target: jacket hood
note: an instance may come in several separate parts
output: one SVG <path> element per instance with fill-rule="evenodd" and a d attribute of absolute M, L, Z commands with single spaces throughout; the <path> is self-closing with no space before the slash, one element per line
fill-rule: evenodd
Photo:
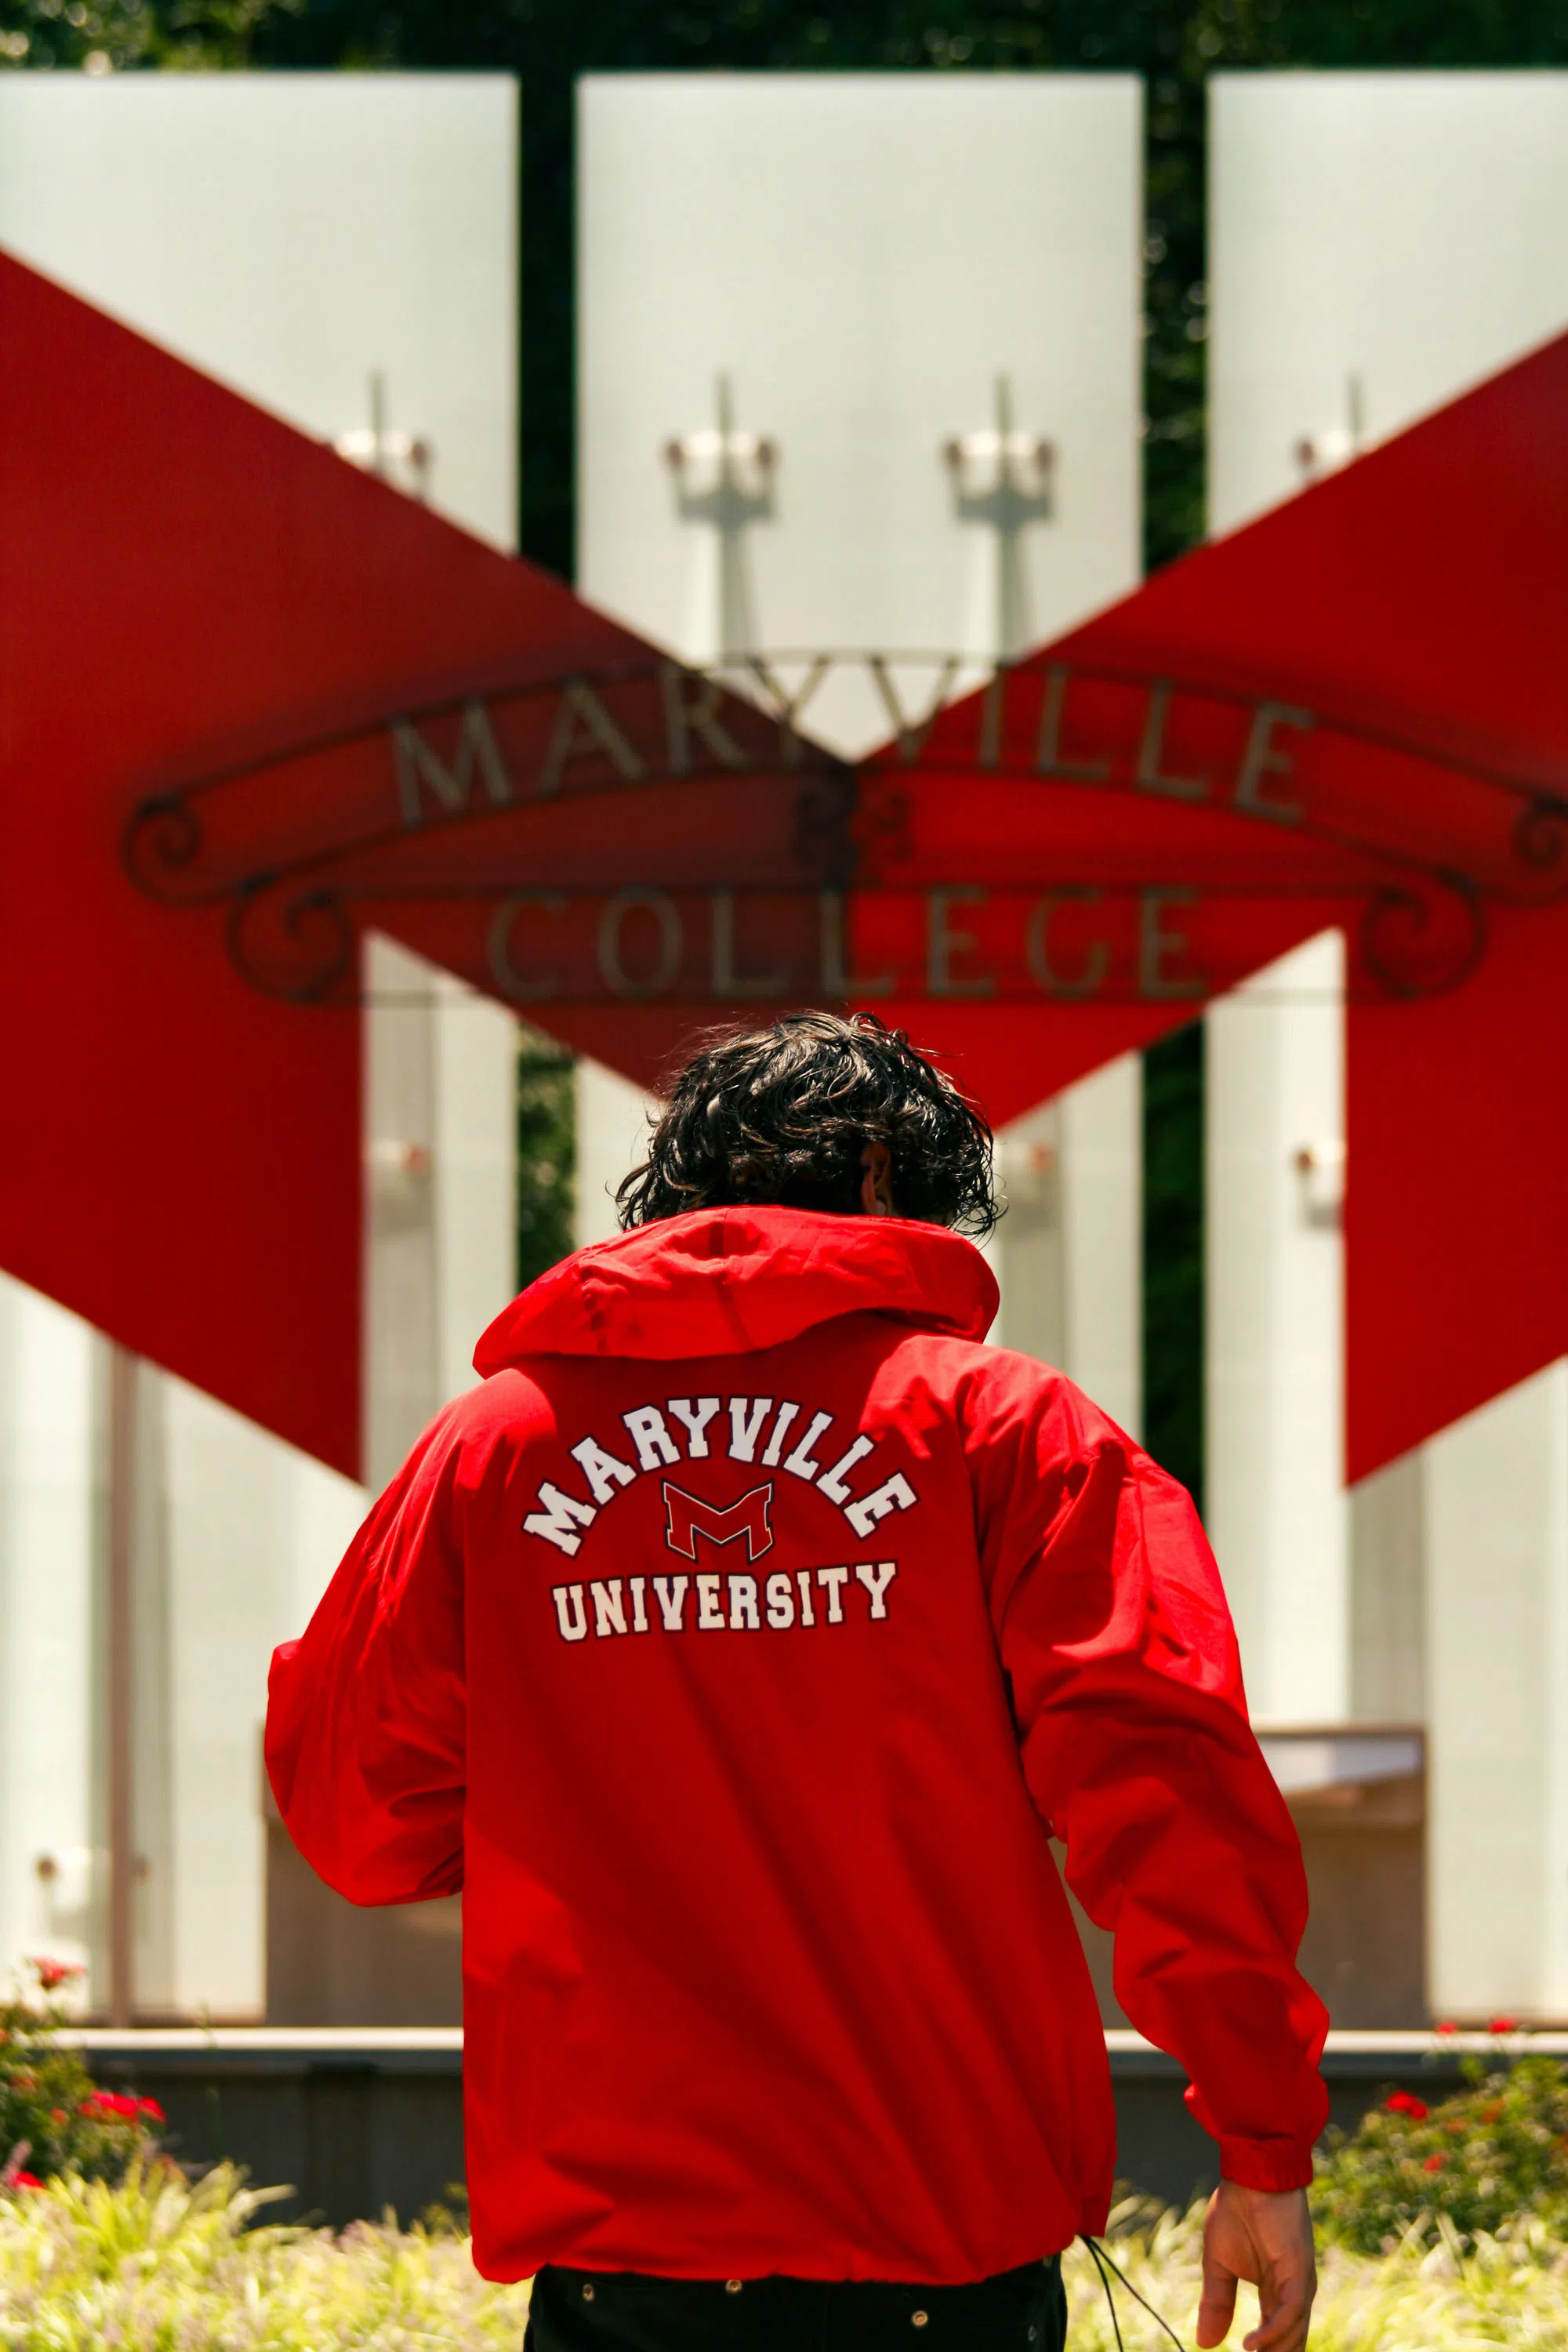
<path fill-rule="evenodd" d="M 996 1280 L 975 1245 L 942 1227 L 911 1221 L 749 1205 L 689 1212 L 578 1251 L 532 1283 L 491 1323 L 474 1353 L 475 1369 L 485 1378 L 539 1353 L 673 1360 L 743 1353 L 780 1344 L 835 1318 L 868 1310 L 896 1316 L 921 1328 L 983 1340 L 1000 1304 Z"/>

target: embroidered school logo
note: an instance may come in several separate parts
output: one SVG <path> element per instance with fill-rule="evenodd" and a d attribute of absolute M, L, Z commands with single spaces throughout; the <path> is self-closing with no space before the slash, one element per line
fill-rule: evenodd
<path fill-rule="evenodd" d="M 666 1540 L 669 1549 L 694 1561 L 698 1558 L 697 1538 L 700 1534 L 717 1545 L 726 1545 L 745 1535 L 748 1559 L 753 1561 L 772 1548 L 773 1540 L 769 1521 L 773 1481 L 755 1486 L 728 1509 L 721 1509 L 665 1480 L 662 1489 L 667 1509 Z"/>
<path fill-rule="evenodd" d="M 837 1507 L 858 1542 L 864 1545 L 879 1521 L 917 1506 L 919 1496 L 903 1471 L 892 1470 L 858 1494 L 847 1482 L 861 1463 L 874 1465 L 883 1441 L 861 1430 L 834 1460 L 826 1460 L 836 1415 L 825 1411 L 811 1412 L 797 1401 L 741 1395 L 723 1400 L 715 1395 L 639 1405 L 619 1416 L 635 1450 L 636 1463 L 590 1434 L 567 1449 L 587 1488 L 586 1498 L 546 1479 L 539 1486 L 537 1506 L 522 1521 L 524 1532 L 573 1559 L 602 1510 L 645 1476 L 726 1453 L 731 1460 L 790 1473 Z M 773 1490 L 772 1484 L 753 1490 L 735 1509 L 762 1508 L 760 1537 L 748 1536 L 753 1559 L 773 1542 L 765 1510 Z M 732 1539 L 715 1525 L 725 1517 L 676 1488 L 682 1505 L 708 1515 L 692 1524 L 720 1544 Z M 694 1559 L 692 1526 L 678 1523 L 671 1507 L 668 1539 L 671 1548 Z"/>

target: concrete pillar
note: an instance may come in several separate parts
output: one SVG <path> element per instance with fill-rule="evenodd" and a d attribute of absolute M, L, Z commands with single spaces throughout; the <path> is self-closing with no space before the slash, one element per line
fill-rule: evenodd
<path fill-rule="evenodd" d="M 1206 1207 L 1207 1367 L 1206 1517 L 1237 1622 L 1252 1709 L 1261 1718 L 1283 1723 L 1337 1722 L 1351 1706 L 1349 1526 L 1343 1486 L 1342 1412 L 1343 938 L 1330 931 L 1283 958 L 1210 1010 L 1206 1023 L 1208 1147 Z"/>
<path fill-rule="evenodd" d="M 135 1859 L 131 1898 L 131 1996 L 135 2011 L 154 2016 L 178 2012 L 180 1905 L 176 1864 L 175 1654 L 171 1587 L 171 1507 L 167 1477 L 171 1381 L 143 1361 L 135 1367 L 132 1403 L 133 1454 L 131 1503 L 130 1580 L 133 1631 L 130 1675 L 131 1818 Z"/>
<path fill-rule="evenodd" d="M 444 973 L 435 977 L 433 1021 L 436 1050 L 434 1210 L 439 1272 L 439 1383 L 443 1401 L 473 1384 L 472 1354 L 479 1336 L 516 1289 L 518 1024 L 509 1011 Z"/>
<path fill-rule="evenodd" d="M 97 1641 L 101 1559 L 100 1448 L 105 1349 L 89 1326 L 10 1278 L 0 1277 L 0 1981 L 22 1956 L 37 1952 L 89 1968 L 89 1999 L 102 1998 L 104 1912 L 103 1809 L 100 1770 L 101 1681 Z"/>
<path fill-rule="evenodd" d="M 139 2012 L 258 2016 L 262 2008 L 259 1737 L 269 1651 L 297 1628 L 358 1522 L 361 1489 L 274 1441 L 200 1393 L 142 1365 L 137 1376 L 132 1656 L 133 1979 Z M 0 1948 L 5 1967 L 35 1951 L 87 1965 L 86 2003 L 101 2008 L 107 1997 L 104 1583 L 107 1530 L 103 1475 L 108 1348 L 84 1323 L 20 1285 L 0 1276 Z"/>
<path fill-rule="evenodd" d="M 1357 1722 L 1418 1725 L 1427 1718 L 1427 1620 L 1429 1605 L 1426 1571 L 1427 1494 L 1423 1452 L 1419 1448 L 1349 1489 L 1351 1569 L 1351 1714 Z"/>
<path fill-rule="evenodd" d="M 1432 1994 L 1436 2013 L 1482 2020 L 1500 2012 L 1559 2021 L 1568 2014 L 1568 1366 L 1561 1361 L 1457 1423 L 1425 1449 L 1430 1706 Z"/>
<path fill-rule="evenodd" d="M 366 1493 L 182 1382 L 143 1369 L 139 1392 L 139 1485 L 135 1554 L 135 1823 L 141 1860 L 134 1910 L 137 2004 L 142 2011 L 259 2017 L 265 2001 L 264 1831 L 260 1807 L 260 1736 L 268 1662 L 274 1645 L 300 1630 L 364 1512 Z M 366 953 L 366 1461 L 373 1484 L 383 1484 L 442 1402 L 470 1382 L 473 1343 L 512 1291 L 515 1026 L 510 1015 L 388 940 L 376 939 Z"/>
<path fill-rule="evenodd" d="M 0 90 L 0 237 L 25 258 L 311 433 L 416 486 L 390 447 L 369 448 L 373 421 L 432 445 L 427 493 L 442 512 L 505 548 L 516 538 L 516 84 L 509 77 L 261 75 L 21 78 Z M 135 1839 L 143 1859 L 132 1919 L 140 2006 L 256 2015 L 262 2000 L 262 1852 L 258 1738 L 269 1649 L 301 1626 L 363 1508 L 361 1490 L 177 1382 L 144 1367 L 139 1377 L 132 1739 Z M 41 1300 L 15 1307 L 10 1288 L 0 1294 L 0 1505 L 18 1539 L 0 1549 L 0 1677 L 10 1678 L 0 1728 L 0 1956 L 54 1945 L 86 1952 L 95 1933 L 91 1850 L 103 1843 L 101 1612 L 85 1597 L 102 1563 L 87 1535 L 102 1506 L 95 1340 Z M 513 1288 L 514 1030 L 510 1017 L 408 958 L 392 972 L 411 1003 L 369 1017 L 367 1475 L 388 1476 L 431 1412 L 469 1379 L 473 1340 Z M 35 1856 L 61 1856 L 55 1879 L 37 1880 Z"/>
<path fill-rule="evenodd" d="M 622 1179 L 645 1157 L 649 1123 L 658 1116 L 660 1105 L 629 1079 L 588 1057 L 579 1057 L 574 1073 L 576 1139 L 574 1236 L 577 1247 L 611 1238 L 621 1230 L 614 1196 Z"/>
<path fill-rule="evenodd" d="M 276 1643 L 298 1633 L 363 1512 L 362 1489 L 274 1439 L 261 1444 L 253 1424 L 184 1383 L 165 1378 L 163 1388 L 163 1488 L 166 1507 L 160 1612 L 168 1644 L 163 1692 L 168 1859 L 150 1855 L 148 1943 L 161 1937 L 163 1977 L 138 1985 L 139 2005 L 238 2019 L 260 2017 L 265 2000 L 264 1835 L 260 1746 L 268 1661 Z M 143 1751 L 152 1743 L 153 1691 L 140 1694 Z M 143 1591 L 151 1573 L 139 1562 Z"/>
<path fill-rule="evenodd" d="M 1568 245 L 1539 232 L 1568 202 L 1568 74 L 1421 73 L 1220 75 L 1211 86 L 1210 526 L 1227 530 L 1559 332 L 1568 304 Z M 1556 1780 L 1564 1725 L 1558 1626 L 1564 1570 L 1560 1494 L 1563 1366 L 1516 1390 L 1358 1488 L 1352 1499 L 1352 1705 L 1363 1718 L 1428 1717 L 1431 1995 L 1439 2011 L 1568 2011 L 1561 1917 L 1568 1884 Z M 1269 1634 L 1246 1549 L 1233 1553 L 1222 1521 L 1221 1557 L 1265 1664 L 1253 1696 L 1294 1707 L 1274 1669 L 1289 1656 Z M 1464 1200 L 1456 1189 L 1453 1246 L 1464 1250 Z M 1335 1679 L 1322 1659 L 1300 1697 Z M 1226 1246 L 1216 1220 L 1210 1250 Z"/>
<path fill-rule="evenodd" d="M 442 1345 L 435 1171 L 437 1087 L 432 969 L 424 960 L 389 940 L 374 936 L 365 942 L 362 969 L 366 1008 L 363 1029 L 365 1171 L 363 1465 L 372 1490 L 384 1486 L 437 1408 L 441 1392 Z"/>
<path fill-rule="evenodd" d="M 1142 1064 L 1130 1054 L 1005 1129 L 998 1137 L 998 1160 L 1009 1207 L 988 1251 L 1003 1296 L 992 1340 L 1037 1357 L 1064 1370 L 1129 1433 L 1138 1435 L 1142 1420 Z"/>
<path fill-rule="evenodd" d="M 517 1031 L 513 1016 L 392 940 L 374 936 L 365 950 L 366 1286 L 365 1460 L 369 1485 L 384 1486 L 441 1403 L 473 1382 L 471 1355 L 479 1335 L 515 1289 L 515 1110 Z"/>

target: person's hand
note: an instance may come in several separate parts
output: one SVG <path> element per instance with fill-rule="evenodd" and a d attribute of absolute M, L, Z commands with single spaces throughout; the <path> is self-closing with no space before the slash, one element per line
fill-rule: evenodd
<path fill-rule="evenodd" d="M 1272 2192 L 1246 2188 L 1227 2180 L 1213 2194 L 1206 2211 L 1204 2232 L 1203 2284 L 1195 2342 L 1206 2350 L 1225 2342 L 1234 2316 L 1237 2281 L 1247 2280 L 1259 2288 L 1259 2326 L 1243 2339 L 1243 2352 L 1301 2352 L 1307 2342 L 1310 2316 L 1317 2284 L 1312 2230 L 1305 2190 Z"/>

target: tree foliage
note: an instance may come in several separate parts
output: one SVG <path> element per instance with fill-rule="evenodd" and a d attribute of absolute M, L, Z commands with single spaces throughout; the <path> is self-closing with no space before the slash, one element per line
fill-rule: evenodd
<path fill-rule="evenodd" d="M 520 1044 L 517 1077 L 517 1283 L 521 1289 L 570 1252 L 573 1246 L 575 1154 L 573 1056 L 539 1031 L 526 1027 Z"/>
<path fill-rule="evenodd" d="M 144 68 L 230 68 L 253 63 L 252 38 L 258 25 L 301 5 L 301 0 L 0 0 L 0 65 L 47 69 L 79 68 L 93 74 Z"/>
<path fill-rule="evenodd" d="M 1205 1031 L 1195 1022 L 1161 1041 L 1143 1055 L 1143 1420 L 1145 1441 L 1157 1460 L 1190 1490 L 1201 1512 L 1205 1480 Z"/>

